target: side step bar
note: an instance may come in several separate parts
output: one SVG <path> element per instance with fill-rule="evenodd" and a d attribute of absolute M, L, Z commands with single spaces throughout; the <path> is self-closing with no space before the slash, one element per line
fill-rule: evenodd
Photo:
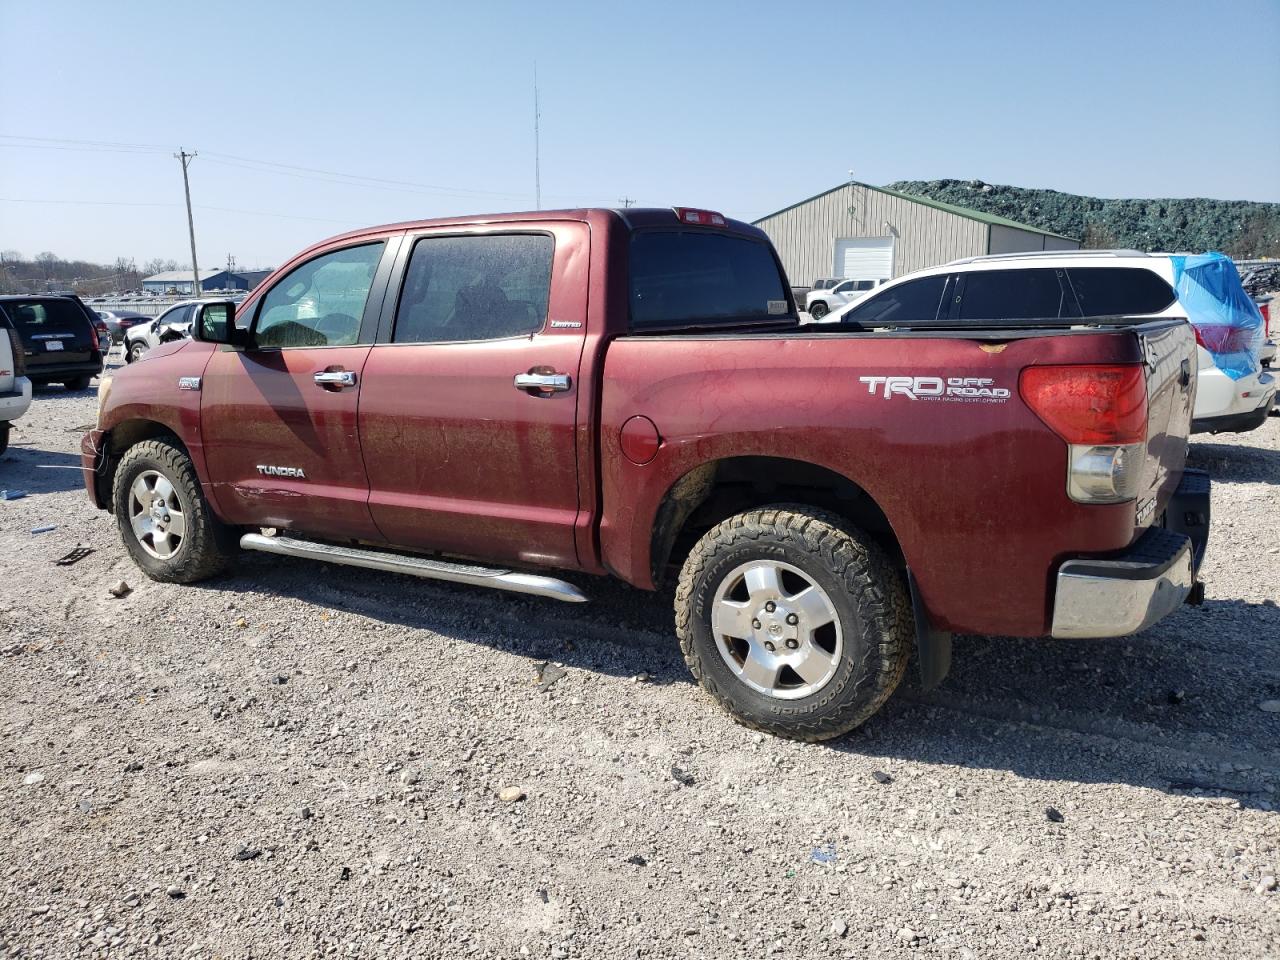
<path fill-rule="evenodd" d="M 564 581 L 544 576 L 449 562 L 368 549 L 339 546 L 281 536 L 268 536 L 248 532 L 241 537 L 240 546 L 245 549 L 408 575 L 528 594 L 574 603 L 587 602 L 588 598 L 576 587 Z"/>

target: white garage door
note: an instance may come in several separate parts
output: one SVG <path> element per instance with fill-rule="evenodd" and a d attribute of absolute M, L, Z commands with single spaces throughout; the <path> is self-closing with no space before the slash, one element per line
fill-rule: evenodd
<path fill-rule="evenodd" d="M 836 276 L 854 279 L 886 280 L 892 278 L 893 258 L 893 237 L 888 237 L 838 239 L 835 243 L 834 267 Z"/>

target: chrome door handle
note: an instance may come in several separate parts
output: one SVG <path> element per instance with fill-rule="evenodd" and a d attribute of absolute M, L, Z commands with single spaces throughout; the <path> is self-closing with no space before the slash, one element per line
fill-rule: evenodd
<path fill-rule="evenodd" d="M 526 390 L 535 389 L 550 392 L 563 392 L 569 390 L 571 385 L 571 377 L 566 374 L 550 374 L 522 373 L 514 376 L 514 385 L 517 389 Z"/>
<path fill-rule="evenodd" d="M 342 388 L 355 386 L 357 380 L 356 373 L 349 371 L 320 371 L 313 374 L 313 379 L 316 384 L 321 386 Z"/>

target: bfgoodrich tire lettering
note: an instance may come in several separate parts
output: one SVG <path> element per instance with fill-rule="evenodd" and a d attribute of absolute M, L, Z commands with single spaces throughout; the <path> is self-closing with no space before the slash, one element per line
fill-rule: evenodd
<path fill-rule="evenodd" d="M 913 633 L 910 608 L 904 586 L 881 549 L 838 516 L 806 506 L 781 504 L 734 516 L 716 526 L 698 542 L 684 564 L 676 594 L 676 629 L 687 664 L 704 689 L 742 724 L 780 736 L 807 741 L 827 739 L 851 731 L 875 713 L 898 685 L 906 668 Z M 821 588 L 838 618 L 841 640 L 835 671 L 812 694 L 790 699 L 767 695 L 747 684 L 732 668 L 733 657 L 722 654 L 723 639 L 713 630 L 713 604 L 727 577 L 733 577 L 746 565 L 758 563 L 796 567 L 809 582 Z"/>
<path fill-rule="evenodd" d="M 174 439 L 154 439 L 140 442 L 127 450 L 116 470 L 113 486 L 113 509 L 124 544 L 139 567 L 152 579 L 165 582 L 194 582 L 213 576 L 225 567 L 234 549 L 227 528 L 215 518 L 203 496 L 194 468 L 186 452 Z M 142 532 L 149 527 L 147 518 L 139 514 L 140 503 L 148 500 L 158 503 L 157 509 L 163 515 L 166 503 L 173 507 L 172 516 L 181 517 L 182 535 L 158 549 L 155 537 Z"/>

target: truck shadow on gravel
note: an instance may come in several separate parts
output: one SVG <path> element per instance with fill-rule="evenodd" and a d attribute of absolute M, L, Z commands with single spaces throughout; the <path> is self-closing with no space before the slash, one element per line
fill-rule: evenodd
<path fill-rule="evenodd" d="M 1280 451 L 1251 446 L 1193 442 L 1190 446 L 1187 466 L 1209 470 L 1212 482 L 1235 483 L 1247 483 L 1254 482 L 1280 485 Z"/>
<path fill-rule="evenodd" d="M 1266 788 L 1280 782 L 1280 715 L 1259 710 L 1261 701 L 1280 698 L 1275 638 L 1280 636 L 1280 607 L 1234 600 L 1208 600 L 1202 608 L 1186 608 L 1140 637 L 1076 642 L 993 637 L 957 637 L 951 674 L 936 691 L 921 691 L 913 658 L 903 684 L 878 715 L 852 735 L 811 747 L 874 758 L 985 768 L 1041 781 L 1128 784 L 1182 795 L 1194 791 L 1266 810 L 1279 799 Z M 285 565 L 248 557 L 236 577 L 203 585 L 203 589 L 280 595 L 357 614 L 391 625 L 431 631 L 463 643 L 477 643 L 528 659 L 531 684 L 537 663 L 551 660 L 569 668 L 628 678 L 647 674 L 647 684 L 687 686 L 689 697 L 699 697 L 671 628 L 671 595 L 646 593 L 605 579 L 575 577 L 593 602 L 577 605 L 299 561 Z M 702 696 L 702 707 L 715 713 L 714 703 Z M 708 722 L 732 722 L 718 715 Z"/>
<path fill-rule="evenodd" d="M 80 490 L 84 491 L 84 479 L 79 455 L 46 450 L 24 445 L 20 437 L 15 437 L 8 450 L 0 459 L 0 488 L 25 490 L 28 496 Z"/>

